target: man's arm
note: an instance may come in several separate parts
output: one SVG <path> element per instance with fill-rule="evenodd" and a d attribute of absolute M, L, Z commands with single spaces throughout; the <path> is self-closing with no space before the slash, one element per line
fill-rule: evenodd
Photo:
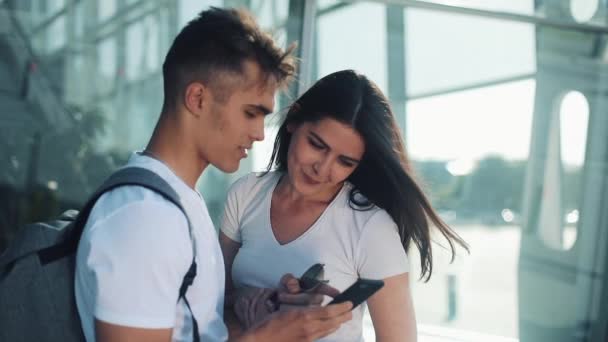
<path fill-rule="evenodd" d="M 185 216 L 173 205 L 155 199 L 137 201 L 124 205 L 91 229 L 91 247 L 80 266 L 85 267 L 90 276 L 88 288 L 90 299 L 95 304 L 87 314 L 93 326 L 89 328 L 99 341 L 124 341 L 128 340 L 141 341 L 167 341 L 171 338 L 181 281 L 192 260 L 191 243 Z"/>
<path fill-rule="evenodd" d="M 173 328 L 163 329 L 148 329 L 128 327 L 112 324 L 95 319 L 95 329 L 96 341 L 101 342 L 139 342 L 137 341 L 146 342 L 166 342 L 171 340 L 172 332 Z"/>
<path fill-rule="evenodd" d="M 323 307 L 314 307 L 278 312 L 274 314 L 267 319 L 251 329 L 247 331 L 240 337 L 230 341 L 237 342 L 280 341 L 313 341 L 326 336 L 336 331 L 342 323 L 349 321 L 352 317 L 351 311 L 352 307 L 351 301 L 338 304 L 330 305 Z"/>
<path fill-rule="evenodd" d="M 224 321 L 227 328 L 230 338 L 236 338 L 242 335 L 242 328 L 234 312 L 233 307 L 234 301 L 233 286 L 231 274 L 232 266 L 234 259 L 241 245 L 241 244 L 227 237 L 221 230 L 219 233 L 219 240 L 221 249 L 223 256 L 225 268 L 225 289 L 224 312 Z"/>

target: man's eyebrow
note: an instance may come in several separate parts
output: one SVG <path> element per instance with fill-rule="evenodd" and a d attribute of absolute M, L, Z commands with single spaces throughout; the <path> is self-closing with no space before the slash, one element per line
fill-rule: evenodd
<path fill-rule="evenodd" d="M 263 105 L 257 104 L 249 104 L 248 106 L 253 108 L 257 111 L 262 112 L 265 116 L 273 112 L 272 111 L 272 110 L 267 107 Z"/>

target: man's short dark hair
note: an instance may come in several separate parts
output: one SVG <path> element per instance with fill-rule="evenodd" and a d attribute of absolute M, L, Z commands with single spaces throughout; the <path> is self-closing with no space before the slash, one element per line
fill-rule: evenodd
<path fill-rule="evenodd" d="M 225 74 L 244 75 L 244 63 L 247 59 L 258 63 L 265 81 L 271 77 L 281 87 L 287 84 L 295 75 L 295 61 L 291 54 L 294 49 L 293 45 L 285 51 L 279 47 L 268 33 L 262 31 L 253 18 L 247 11 L 238 9 L 225 9 L 213 7 L 202 12 L 185 26 L 173 41 L 163 64 L 165 105 L 174 106 L 188 84 L 195 81 L 200 81 L 212 88 L 221 86 L 222 78 Z M 218 95 L 224 97 L 229 94 L 221 94 L 230 90 L 219 88 Z"/>

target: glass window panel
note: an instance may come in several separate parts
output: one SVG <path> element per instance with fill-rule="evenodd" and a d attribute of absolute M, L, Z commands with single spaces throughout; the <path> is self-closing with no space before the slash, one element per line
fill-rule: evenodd
<path fill-rule="evenodd" d="M 53 15 L 61 10 L 65 7 L 65 0 L 55 0 L 51 1 L 45 1 L 44 5 L 46 6 L 47 13 L 49 17 Z"/>
<path fill-rule="evenodd" d="M 317 3 L 318 10 L 322 10 L 330 7 L 336 5 L 343 3 L 343 1 L 339 0 L 318 0 Z"/>
<path fill-rule="evenodd" d="M 162 97 L 157 95 L 162 93 L 162 89 L 160 85 L 160 80 L 154 79 L 131 84 L 129 95 L 127 99 L 127 112 L 130 114 L 118 124 L 123 126 L 117 130 L 121 132 L 124 143 L 120 148 L 126 152 L 143 147 L 151 134 L 159 114 L 162 103 Z"/>
<path fill-rule="evenodd" d="M 249 9 L 255 16 L 260 26 L 265 29 L 274 28 L 284 24 L 288 14 L 289 1 L 263 0 L 255 0 L 251 2 Z"/>
<path fill-rule="evenodd" d="M 599 0 L 570 0 L 570 10 L 573 17 L 577 22 L 588 22 L 597 12 L 599 5 Z"/>
<path fill-rule="evenodd" d="M 110 37 L 102 41 L 98 46 L 97 62 L 98 64 L 98 72 L 99 78 L 97 84 L 99 93 L 103 94 L 112 89 L 116 74 L 117 68 L 117 46 L 115 37 Z"/>
<path fill-rule="evenodd" d="M 509 160 L 524 159 L 528 157 L 535 88 L 535 82 L 531 80 L 522 81 L 417 100 L 409 102 L 407 108 L 408 118 L 406 135 L 408 151 L 415 160 L 433 159 L 448 160 L 478 160 L 493 155 L 500 155 Z M 518 139 L 512 139 L 514 132 L 518 132 Z M 461 135 L 466 131 L 466 139 Z M 473 127 L 472 122 L 479 126 Z"/>
<path fill-rule="evenodd" d="M 117 0 L 103 0 L 97 2 L 98 10 L 98 18 L 99 22 L 102 22 L 106 20 L 115 14 L 117 9 Z"/>
<path fill-rule="evenodd" d="M 144 28 L 142 22 L 137 22 L 127 27 L 126 40 L 126 74 L 127 80 L 135 80 L 142 76 L 144 64 Z"/>
<path fill-rule="evenodd" d="M 589 105 L 584 95 L 575 91 L 570 91 L 560 96 L 558 107 L 551 114 L 547 140 L 546 157 L 544 161 L 543 188 L 543 200 L 540 206 L 538 229 L 539 237 L 547 247 L 557 250 L 568 250 L 574 245 L 577 235 L 577 227 L 579 219 L 579 201 L 581 197 L 580 189 L 582 182 L 582 175 L 585 152 L 587 127 L 589 112 Z"/>
<path fill-rule="evenodd" d="M 588 120 L 589 112 L 589 104 L 585 96 L 581 93 L 577 91 L 572 91 L 565 94 L 560 105 L 560 137 L 561 155 L 563 163 L 569 168 L 581 168 L 584 162 Z"/>
<path fill-rule="evenodd" d="M 532 0 L 418 0 L 421 2 L 425 2 L 431 5 L 447 6 L 466 9 L 490 11 L 508 15 L 520 15 L 534 17 L 541 19 L 549 19 L 556 22 L 569 23 L 576 21 L 598 27 L 604 27 L 606 22 L 606 11 L 595 11 L 600 0 L 576 0 L 554 1 L 544 1 L 540 2 Z"/>
<path fill-rule="evenodd" d="M 416 9 L 407 9 L 406 14 L 407 91 L 409 96 L 459 87 L 532 73 L 535 71 L 535 33 L 533 25 L 476 17 Z"/>
<path fill-rule="evenodd" d="M 567 250 L 573 247 L 576 241 L 581 207 L 580 202 L 582 195 L 580 190 L 583 183 L 583 168 L 585 157 L 585 153 L 587 142 L 587 130 L 589 114 L 589 104 L 585 96 L 581 92 L 573 91 L 568 93 L 563 97 L 560 108 L 560 144 L 561 160 L 563 169 L 562 188 L 564 189 L 563 200 L 563 219 L 562 248 Z"/>
<path fill-rule="evenodd" d="M 86 18 L 85 17 L 85 8 L 84 1 L 83 3 L 82 1 L 75 4 L 74 15 L 74 31 L 76 38 L 80 38 L 84 35 Z"/>
<path fill-rule="evenodd" d="M 159 43 L 159 63 L 162 63 L 169 49 L 174 37 L 170 36 L 170 32 L 172 32 L 172 28 L 170 27 L 170 23 L 169 12 L 165 9 L 161 9 L 159 15 L 159 29 Z"/>
<path fill-rule="evenodd" d="M 146 51 L 145 56 L 146 64 L 145 62 L 147 72 L 152 72 L 158 69 L 160 65 L 159 56 L 159 24 L 157 15 L 151 15 L 146 17 L 144 21 L 144 25 L 145 29 L 144 34 L 144 42 Z"/>
<path fill-rule="evenodd" d="M 475 9 L 513 13 L 530 15 L 534 14 L 534 0 L 421 0 L 422 2 L 435 3 L 445 5 L 461 7 Z"/>
<path fill-rule="evenodd" d="M 85 66 L 85 59 L 82 54 L 78 54 L 71 57 L 71 62 L 67 66 L 68 69 L 66 75 L 66 102 L 74 104 L 82 104 L 85 98 L 87 89 L 85 81 L 87 77 L 83 77 L 86 71 Z"/>
<path fill-rule="evenodd" d="M 454 264 L 449 264 L 449 254 L 438 244 L 434 244 L 434 275 L 428 283 L 414 282 L 412 286 L 416 305 L 416 314 L 421 323 L 446 326 L 503 336 L 516 337 L 518 332 L 517 284 L 516 280 L 520 233 L 521 202 L 526 164 L 529 150 L 535 91 L 535 82 L 531 80 L 521 81 L 410 101 L 407 107 L 407 147 L 415 163 L 418 174 L 427 186 L 427 192 L 436 208 L 449 225 L 457 231 L 471 247 L 472 255 L 461 253 Z M 491 316 L 487 315 L 487 304 L 490 297 L 495 308 Z M 415 269 L 419 268 L 417 253 L 413 253 Z M 435 237 L 438 243 L 446 245 L 440 237 Z"/>
<path fill-rule="evenodd" d="M 119 142 L 121 137 L 117 134 L 117 128 L 119 128 L 118 122 L 120 121 L 117 117 L 116 98 L 106 98 L 96 104 L 95 106 L 103 116 L 107 129 L 99 137 L 97 143 L 97 148 L 101 151 L 110 151 L 114 149 L 121 151 Z"/>
<path fill-rule="evenodd" d="M 318 78 L 340 69 L 356 69 L 372 78 L 384 92 L 386 89 L 387 80 L 386 67 L 386 30 L 385 5 L 370 3 L 357 3 L 324 15 L 318 18 L 317 31 L 318 47 L 317 51 L 318 61 Z M 362 22 L 366 22 L 366 25 L 354 25 Z"/>
<path fill-rule="evenodd" d="M 48 53 L 51 53 L 65 46 L 67 38 L 66 23 L 66 19 L 64 14 L 55 20 L 50 24 L 47 32 L 45 32 L 46 36 L 46 48 Z"/>
<path fill-rule="evenodd" d="M 225 4 L 223 0 L 209 0 L 205 1 L 195 0 L 179 0 L 178 7 L 178 23 L 180 28 L 184 26 L 191 20 L 195 18 L 201 10 L 210 6 L 221 7 Z"/>

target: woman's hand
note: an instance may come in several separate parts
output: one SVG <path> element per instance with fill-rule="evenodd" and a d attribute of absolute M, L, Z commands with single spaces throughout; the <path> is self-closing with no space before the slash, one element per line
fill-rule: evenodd
<path fill-rule="evenodd" d="M 329 296 L 333 298 L 341 292 L 325 283 L 321 283 L 313 289 L 303 292 L 298 279 L 291 274 L 286 274 L 280 279 L 279 289 L 277 296 L 279 306 L 281 310 L 290 309 L 295 307 L 318 306 L 323 302 L 324 296 Z"/>

